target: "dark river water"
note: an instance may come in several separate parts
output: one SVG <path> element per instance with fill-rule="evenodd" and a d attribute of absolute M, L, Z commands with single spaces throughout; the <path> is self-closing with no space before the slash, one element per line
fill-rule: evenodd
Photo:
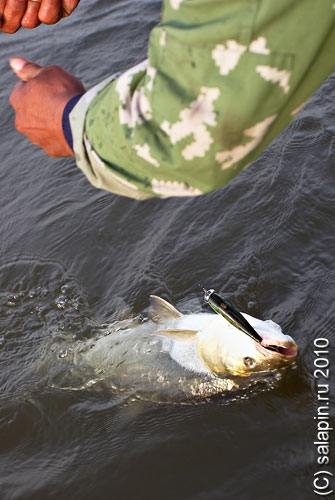
<path fill-rule="evenodd" d="M 0 34 L 1 167 L 0 172 L 0 500 L 133 500 L 269 500 L 318 499 L 313 490 L 314 474 L 320 471 L 333 472 L 335 445 L 332 437 L 329 454 L 331 465 L 318 465 L 317 432 L 317 381 L 326 385 L 331 381 L 314 377 L 314 339 L 323 338 L 330 344 L 322 358 L 329 361 L 333 382 L 335 369 L 335 269 L 335 206 L 334 187 L 335 165 L 335 77 L 329 78 L 288 128 L 251 167 L 242 173 L 226 188 L 199 198 L 135 201 L 93 189 L 71 159 L 50 159 L 15 131 L 8 97 L 16 79 L 8 66 L 8 58 L 18 54 L 42 64 L 58 64 L 75 73 L 89 88 L 110 73 L 128 68 L 144 58 L 150 29 L 158 22 L 161 8 L 158 0 L 83 1 L 74 15 L 56 26 L 21 31 L 12 36 Z M 52 366 L 36 371 L 45 341 L 54 338 L 88 340 L 102 324 L 141 313 L 148 308 L 150 292 L 163 296 L 183 311 L 206 310 L 199 285 L 215 288 L 240 309 L 262 319 L 271 318 L 296 340 L 299 347 L 299 359 L 278 382 L 237 393 L 197 402 L 158 401 L 127 392 L 111 392 L 107 388 L 63 389 L 54 383 L 59 375 Z M 327 398 L 334 425 L 334 388 Z"/>

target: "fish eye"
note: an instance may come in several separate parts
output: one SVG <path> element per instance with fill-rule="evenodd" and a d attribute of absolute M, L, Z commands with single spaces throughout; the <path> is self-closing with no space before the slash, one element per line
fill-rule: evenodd
<path fill-rule="evenodd" d="M 246 367 L 251 368 L 255 366 L 255 360 L 253 358 L 249 357 L 245 357 L 244 356 L 243 361 Z"/>

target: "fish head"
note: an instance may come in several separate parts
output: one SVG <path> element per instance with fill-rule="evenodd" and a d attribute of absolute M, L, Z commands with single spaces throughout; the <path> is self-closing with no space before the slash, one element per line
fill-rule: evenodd
<path fill-rule="evenodd" d="M 248 377 L 257 372 L 270 372 L 289 365 L 297 356 L 297 345 L 289 335 L 285 335 L 277 324 L 271 321 L 261 321 L 246 315 L 249 322 L 264 340 L 259 343 L 234 326 L 218 314 L 209 324 L 198 333 L 196 347 L 198 355 L 209 370 L 216 375 L 223 376 L 228 374 L 236 376 Z"/>

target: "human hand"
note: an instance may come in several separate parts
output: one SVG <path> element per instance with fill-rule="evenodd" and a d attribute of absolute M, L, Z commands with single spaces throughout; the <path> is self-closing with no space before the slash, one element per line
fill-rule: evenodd
<path fill-rule="evenodd" d="M 47 24 L 56 24 L 61 18 L 69 16 L 77 6 L 80 0 L 0 0 L 0 29 L 7 33 L 14 33 L 22 26 L 26 28 L 36 28 L 41 22 Z"/>
<path fill-rule="evenodd" d="M 17 130 L 23 134 L 33 143 L 41 147 L 48 155 L 57 157 L 74 155 L 64 136 L 62 126 L 62 116 L 65 105 L 75 95 L 85 92 L 83 85 L 78 79 L 60 67 L 54 66 L 43 67 L 19 57 L 10 59 L 10 65 L 21 81 L 16 84 L 10 98 L 10 102 L 16 114 L 15 123 Z"/>

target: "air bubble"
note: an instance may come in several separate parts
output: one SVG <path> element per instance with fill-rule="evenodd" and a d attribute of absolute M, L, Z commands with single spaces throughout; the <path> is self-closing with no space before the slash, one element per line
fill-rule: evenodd
<path fill-rule="evenodd" d="M 61 288 L 61 293 L 64 294 L 65 294 L 69 291 L 70 287 L 70 286 L 66 284 L 67 285 L 63 285 Z"/>
<path fill-rule="evenodd" d="M 17 305 L 16 302 L 18 300 L 18 296 L 14 294 L 10 294 L 8 297 L 8 300 L 7 305 L 12 307 L 16 305 Z"/>
<path fill-rule="evenodd" d="M 67 302 L 67 298 L 63 295 L 60 295 L 55 301 L 56 304 L 59 309 L 64 309 Z"/>

